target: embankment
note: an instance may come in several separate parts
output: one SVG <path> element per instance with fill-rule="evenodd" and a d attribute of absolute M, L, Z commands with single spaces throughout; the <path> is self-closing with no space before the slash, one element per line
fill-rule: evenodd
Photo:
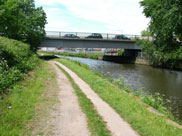
<path fill-rule="evenodd" d="M 182 133 L 182 129 L 170 124 L 168 121 L 168 115 L 160 116 L 149 111 L 147 108 L 149 108 L 149 105 L 142 103 L 140 99 L 137 97 L 115 86 L 106 79 L 103 78 L 96 73 L 91 71 L 89 68 L 84 65 L 77 62 L 73 62 L 68 60 L 62 59 L 58 59 L 56 60 L 60 62 L 69 68 L 74 72 L 86 82 L 87 82 L 94 91 L 106 102 L 123 118 L 130 123 L 133 128 L 143 136 L 148 135 L 157 135 L 180 136 Z"/>
<path fill-rule="evenodd" d="M 104 53 L 74 53 L 65 52 L 61 53 L 53 52 L 45 52 L 41 51 L 40 53 L 39 51 L 39 54 L 50 55 L 60 55 L 73 57 L 88 58 L 92 59 L 101 60 L 109 61 L 123 64 L 124 63 L 138 64 L 142 65 L 146 65 L 156 67 L 170 69 L 177 70 L 181 71 L 182 69 L 182 61 L 180 60 L 176 60 L 175 67 L 170 61 L 168 64 L 168 62 L 164 64 L 151 64 L 151 63 L 150 59 L 147 59 L 134 56 L 136 55 L 136 54 L 132 56 L 123 56 L 111 55 L 113 54 L 109 55 L 104 55 Z"/>
<path fill-rule="evenodd" d="M 51 88 L 52 91 L 55 86 L 54 82 L 56 78 L 54 72 L 52 72 L 48 64 L 38 59 L 37 55 L 30 50 L 30 46 L 19 41 L 6 38 L 0 37 L 0 123 L 0 136 L 12 136 L 27 135 L 31 135 L 31 131 L 35 124 L 27 126 L 31 122 L 33 118 L 39 119 L 37 118 L 44 113 L 45 113 L 45 109 L 52 107 L 53 104 L 52 101 L 55 100 L 55 96 L 50 102 L 51 96 L 49 91 L 49 95 L 47 95 L 47 85 L 49 84 L 53 85 Z M 41 100 L 43 104 L 40 106 Z M 36 114 L 37 111 L 42 111 L 40 112 Z M 47 100 L 49 96 L 49 102 Z"/>

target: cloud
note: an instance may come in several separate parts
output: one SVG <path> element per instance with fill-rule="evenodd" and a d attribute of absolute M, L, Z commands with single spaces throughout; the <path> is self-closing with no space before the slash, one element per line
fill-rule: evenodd
<path fill-rule="evenodd" d="M 59 24 L 61 24 L 69 29 L 77 27 L 78 26 L 74 26 L 74 21 L 78 19 L 79 19 L 86 22 L 93 21 L 104 24 L 99 29 L 105 32 L 110 32 L 117 33 L 121 31 L 123 31 L 123 33 L 132 34 L 140 34 L 141 31 L 146 28 L 149 21 L 150 20 L 146 19 L 142 13 L 142 8 L 140 8 L 139 1 L 141 0 L 45 0 L 36 0 L 36 4 L 44 6 L 48 8 L 52 8 L 50 10 L 46 10 L 46 12 L 48 16 L 48 24 L 46 28 L 47 28 L 48 30 L 49 26 L 53 26 L 54 21 L 56 25 L 58 21 L 63 22 Z M 60 14 L 63 12 L 59 6 L 64 6 L 68 12 L 64 14 Z M 73 19 L 69 18 L 69 19 L 64 16 L 68 16 L 68 15 L 72 17 Z M 52 10 L 55 9 L 52 7 L 57 7 L 56 11 Z M 94 31 L 98 30 L 98 28 L 94 29 L 96 30 L 91 29 Z M 61 25 L 60 28 L 62 28 Z M 67 22 L 70 21 L 72 22 Z"/>
<path fill-rule="evenodd" d="M 48 24 L 46 26 L 46 30 L 52 31 L 61 30 L 68 26 L 69 24 L 69 22 L 65 22 L 60 20 L 60 19 L 65 16 L 61 14 L 60 15 L 61 11 L 59 8 L 46 8 L 43 10 L 45 10 L 48 20 Z"/>

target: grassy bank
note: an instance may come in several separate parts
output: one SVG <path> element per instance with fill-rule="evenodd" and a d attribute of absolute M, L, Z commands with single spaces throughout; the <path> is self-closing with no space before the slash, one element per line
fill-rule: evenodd
<path fill-rule="evenodd" d="M 110 132 L 107 129 L 105 123 L 95 109 L 93 105 L 89 99 L 84 95 L 80 89 L 74 82 L 68 73 L 63 69 L 59 66 L 57 65 L 64 73 L 70 81 L 75 91 L 77 96 L 78 96 L 79 103 L 81 107 L 83 112 L 86 114 L 88 121 L 88 126 L 92 136 L 111 136 Z"/>
<path fill-rule="evenodd" d="M 36 55 L 30 50 L 30 46 L 29 45 L 16 40 L 9 39 L 4 37 L 0 37 L 0 94 L 4 93 L 8 93 L 7 89 L 18 81 L 24 78 L 24 75 L 29 71 L 33 70 L 39 62 L 37 55 Z"/>
<path fill-rule="evenodd" d="M 3 96 L 3 99 L 0 100 L 0 129 L 0 135 L 3 136 L 11 136 L 28 135 L 27 127 L 27 123 L 33 118 L 36 117 L 36 107 L 40 102 L 44 96 L 42 96 L 42 93 L 44 93 L 45 85 L 46 81 L 52 81 L 55 77 L 56 76 L 53 77 L 49 67 L 47 63 L 45 62 L 41 62 L 35 69 L 33 72 L 29 73 L 25 79 L 26 80 L 17 83 L 11 88 L 9 89 L 9 93 Z"/>
<path fill-rule="evenodd" d="M 105 54 L 101 52 L 90 53 L 86 53 L 78 52 L 80 53 L 74 52 L 76 53 L 66 52 L 51 52 L 39 51 L 38 54 L 41 55 L 58 55 L 67 56 L 74 57 L 87 58 L 94 59 L 98 60 L 99 58 L 99 56 L 103 56 Z"/>
<path fill-rule="evenodd" d="M 89 84 L 92 89 L 105 101 L 118 112 L 118 114 L 130 123 L 132 127 L 140 133 L 140 135 L 145 136 L 147 135 L 152 136 L 181 136 L 182 132 L 182 129 L 177 128 L 167 123 L 167 116 L 159 116 L 148 111 L 147 109 L 148 105 L 144 104 L 139 101 L 137 97 L 131 95 L 120 89 L 115 87 L 108 82 L 108 80 L 106 80 L 97 75 L 96 73 L 91 71 L 87 68 L 83 67 L 82 66 L 81 64 L 77 64 L 68 60 L 62 59 L 57 59 L 57 62 L 58 61 L 65 65 L 73 71 L 78 74 L 79 78 L 80 77 Z"/>

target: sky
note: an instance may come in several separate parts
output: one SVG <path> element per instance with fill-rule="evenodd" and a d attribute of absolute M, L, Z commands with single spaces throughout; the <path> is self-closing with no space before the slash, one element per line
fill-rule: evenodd
<path fill-rule="evenodd" d="M 78 32 L 95 32 L 100 33 L 127 34 L 131 34 L 140 35 L 142 30 L 146 29 L 148 25 L 149 21 L 142 12 L 143 8 L 139 4 L 139 0 L 35 0 L 36 7 L 42 7 L 46 13 L 47 17 L 46 31 L 55 31 Z"/>

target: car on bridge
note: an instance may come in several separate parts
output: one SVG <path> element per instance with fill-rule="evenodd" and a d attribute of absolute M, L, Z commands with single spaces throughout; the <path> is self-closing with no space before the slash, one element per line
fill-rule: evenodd
<path fill-rule="evenodd" d="M 107 49 L 103 52 L 106 53 L 118 53 L 118 49 Z"/>
<path fill-rule="evenodd" d="M 117 35 L 113 38 L 115 39 L 119 39 L 128 40 L 132 40 L 126 36 L 122 34 L 121 35 Z"/>
<path fill-rule="evenodd" d="M 78 35 L 72 34 L 66 34 L 65 33 L 64 38 L 81 38 L 77 36 Z"/>
<path fill-rule="evenodd" d="M 92 38 L 103 39 L 102 35 L 99 33 L 92 33 L 92 34 L 84 38 Z"/>

